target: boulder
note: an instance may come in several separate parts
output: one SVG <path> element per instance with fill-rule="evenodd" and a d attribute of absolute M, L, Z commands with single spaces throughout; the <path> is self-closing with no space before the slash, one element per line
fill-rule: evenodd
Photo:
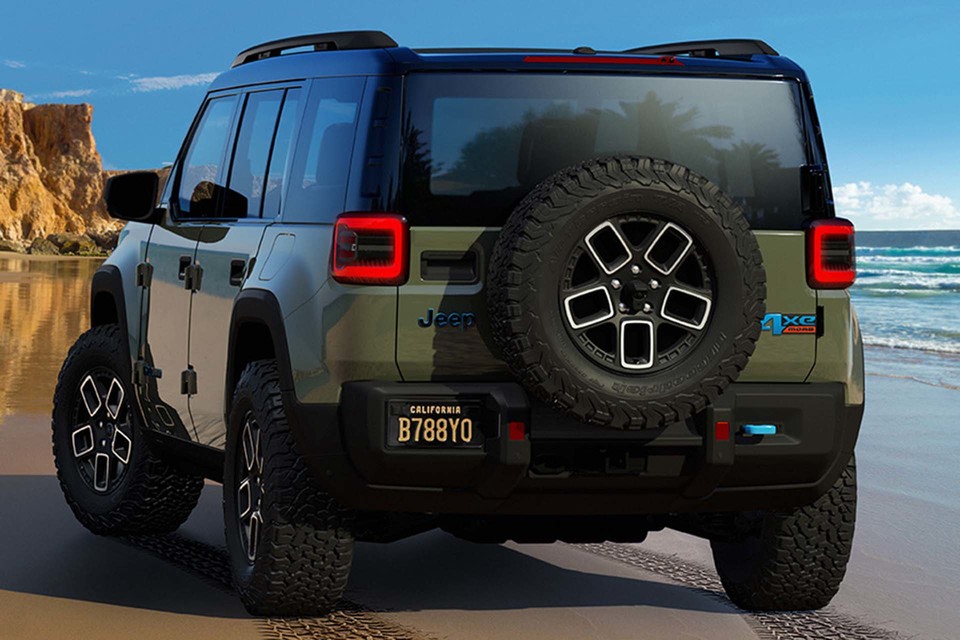
<path fill-rule="evenodd" d="M 0 239 L 0 252 L 13 252 L 22 253 L 24 249 L 23 245 L 17 242 L 10 240 Z"/>
<path fill-rule="evenodd" d="M 33 255 L 59 255 L 60 252 L 58 247 L 50 240 L 46 238 L 36 238 L 30 246 L 29 253 Z"/>
<path fill-rule="evenodd" d="M 58 248 L 60 254 L 65 255 L 92 255 L 102 253 L 96 243 L 89 235 L 72 233 L 60 233 L 58 234 L 51 234 L 47 239 Z"/>

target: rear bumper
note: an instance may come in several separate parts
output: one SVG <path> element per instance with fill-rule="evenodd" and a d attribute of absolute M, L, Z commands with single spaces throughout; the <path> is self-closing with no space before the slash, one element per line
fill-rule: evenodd
<path fill-rule="evenodd" d="M 733 384 L 716 404 L 693 418 L 657 431 L 621 432 L 584 425 L 542 405 L 531 406 L 524 391 L 515 383 L 404 383 L 368 382 L 344 384 L 341 405 L 300 405 L 291 393 L 284 397 L 287 413 L 301 453 L 326 489 L 346 506 L 367 510 L 475 514 L 574 515 L 654 514 L 783 508 L 810 503 L 828 490 L 849 460 L 857 439 L 864 407 L 845 405 L 843 384 Z M 475 399 L 483 402 L 486 427 L 482 450 L 405 450 L 386 447 L 386 399 Z M 777 424 L 777 435 L 746 436 L 739 432 L 743 424 Z M 509 421 L 527 424 L 525 438 L 513 440 L 506 433 Z M 716 439 L 714 426 L 719 420 L 730 424 L 730 440 Z"/>

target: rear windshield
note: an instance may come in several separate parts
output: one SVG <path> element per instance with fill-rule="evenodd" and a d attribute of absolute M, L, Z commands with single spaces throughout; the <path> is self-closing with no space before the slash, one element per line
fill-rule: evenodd
<path fill-rule="evenodd" d="M 554 172 L 592 157 L 616 154 L 633 154 L 669 160 L 687 166 L 716 183 L 743 208 L 753 228 L 797 229 L 802 221 L 799 168 L 807 162 L 797 84 L 791 82 L 741 79 L 574 75 L 420 73 L 407 77 L 405 94 L 402 208 L 413 224 L 499 226 L 528 191 Z"/>

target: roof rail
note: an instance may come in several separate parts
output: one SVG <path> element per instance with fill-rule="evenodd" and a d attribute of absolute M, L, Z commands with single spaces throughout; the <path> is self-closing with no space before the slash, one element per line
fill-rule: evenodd
<path fill-rule="evenodd" d="M 265 43 L 243 50 L 234 60 L 230 67 L 236 67 L 243 64 L 280 55 L 287 50 L 304 47 L 313 47 L 313 51 L 351 50 L 398 47 L 398 45 L 391 37 L 380 31 L 344 31 L 291 37 Z"/>
<path fill-rule="evenodd" d="M 695 41 L 672 43 L 634 48 L 626 50 L 623 53 L 633 53 L 657 55 L 684 55 L 707 58 L 720 57 L 748 56 L 756 54 L 777 56 L 780 54 L 764 41 L 749 39 L 721 39 L 713 40 Z"/>

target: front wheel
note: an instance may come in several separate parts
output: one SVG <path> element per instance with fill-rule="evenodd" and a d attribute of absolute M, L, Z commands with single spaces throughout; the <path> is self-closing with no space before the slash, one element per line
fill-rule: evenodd
<path fill-rule="evenodd" d="M 857 498 L 855 461 L 852 457 L 840 477 L 829 491 L 811 505 L 785 511 L 760 512 L 743 516 L 749 523 L 744 534 L 736 541 L 715 541 L 711 543 L 716 568 L 727 595 L 739 607 L 752 611 L 812 610 L 826 606 L 838 592 L 850 558 L 854 534 Z"/>
<path fill-rule="evenodd" d="M 336 605 L 346 585 L 351 566 L 354 542 L 352 513 L 342 508 L 320 488 L 296 450 L 283 409 L 276 364 L 272 361 L 256 361 L 245 368 L 237 385 L 229 419 L 224 478 L 224 509 L 226 536 L 235 581 L 245 607 L 254 615 L 287 616 L 311 616 L 326 613 Z"/>
<path fill-rule="evenodd" d="M 53 402 L 52 429 L 53 451 L 59 482 L 67 502 L 78 520 L 92 532 L 103 535 L 152 534 L 174 531 L 183 523 L 196 505 L 203 487 L 203 478 L 184 473 L 161 459 L 150 450 L 142 435 L 132 387 L 127 345 L 118 326 L 113 324 L 94 327 L 80 336 L 71 349 L 61 368 Z"/>

